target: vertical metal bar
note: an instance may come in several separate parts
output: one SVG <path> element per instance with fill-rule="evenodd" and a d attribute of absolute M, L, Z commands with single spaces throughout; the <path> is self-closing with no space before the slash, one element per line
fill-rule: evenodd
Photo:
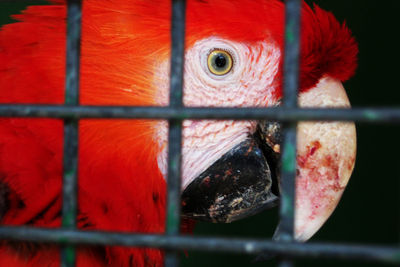
<path fill-rule="evenodd" d="M 282 241 L 292 241 L 294 233 L 294 218 L 295 196 L 296 159 L 296 133 L 297 123 L 284 123 L 283 128 L 282 166 L 281 175 L 281 196 L 280 215 L 279 234 L 278 239 Z M 286 0 L 285 11 L 285 39 L 284 62 L 283 95 L 283 106 L 291 108 L 297 107 L 297 96 L 299 81 L 299 62 L 300 38 L 301 0 Z M 280 267 L 289 267 L 293 266 L 293 262 L 288 259 L 282 259 L 279 264 Z"/>
<path fill-rule="evenodd" d="M 74 119 L 66 119 L 64 122 L 64 141 L 63 174 L 63 194 L 62 217 L 62 227 L 69 229 L 76 229 L 77 205 L 77 191 L 78 145 L 78 120 Z M 66 61 L 66 80 L 65 103 L 68 106 L 72 106 L 79 105 L 79 76 L 80 54 L 81 22 L 81 0 L 68 0 L 67 5 L 67 38 Z M 76 258 L 75 247 L 68 245 L 62 247 L 61 256 L 61 266 L 66 267 L 71 267 L 75 266 Z"/>
<path fill-rule="evenodd" d="M 182 120 L 169 120 L 168 153 L 168 189 L 167 208 L 166 235 L 175 235 L 179 234 L 180 228 L 180 209 L 181 203 L 180 199 L 181 187 L 181 155 L 182 133 Z M 182 107 L 183 87 L 184 46 L 185 36 L 185 10 L 186 4 L 185 0 L 172 0 L 172 7 L 171 34 L 171 66 L 170 89 L 170 107 Z M 176 251 L 167 251 L 165 258 L 165 267 L 175 267 L 179 265 L 178 254 Z"/>

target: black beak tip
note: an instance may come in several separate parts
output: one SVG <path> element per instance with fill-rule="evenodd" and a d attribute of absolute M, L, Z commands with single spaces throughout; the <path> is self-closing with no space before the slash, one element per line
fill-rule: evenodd
<path fill-rule="evenodd" d="M 227 223 L 255 214 L 263 210 L 277 205 L 278 197 L 271 190 L 272 183 L 271 172 L 263 153 L 256 143 L 253 139 L 247 139 L 233 148 L 189 184 L 182 193 L 182 212 L 184 217 L 191 218 L 197 220 Z"/>

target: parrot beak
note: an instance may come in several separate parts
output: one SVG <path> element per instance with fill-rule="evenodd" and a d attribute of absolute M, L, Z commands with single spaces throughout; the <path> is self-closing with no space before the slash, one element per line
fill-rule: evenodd
<path fill-rule="evenodd" d="M 182 210 L 183 216 L 197 220 L 228 223 L 254 214 L 277 205 L 279 201 L 280 192 L 279 187 L 281 130 L 279 123 L 262 121 L 257 124 L 255 132 L 251 134 L 243 141 L 232 148 L 193 180 L 184 189 L 182 195 Z M 350 122 L 299 122 L 297 129 L 297 168 L 296 191 L 295 228 L 295 238 L 300 241 L 304 241 L 310 238 L 323 224 L 329 217 L 337 205 L 351 175 L 354 166 L 356 153 L 356 133 L 354 123 Z M 346 93 L 340 81 L 330 78 L 322 78 L 314 88 L 299 95 L 299 106 L 304 107 L 351 107 Z"/>
<path fill-rule="evenodd" d="M 297 166 L 296 189 L 295 232 L 295 238 L 299 241 L 306 241 L 322 226 L 332 213 L 336 207 L 349 180 L 354 167 L 356 155 L 356 130 L 354 122 L 342 122 L 335 121 L 331 122 L 299 122 L 297 129 Z M 338 80 L 327 77 L 321 79 L 315 87 L 306 92 L 300 94 L 299 99 L 299 104 L 301 107 L 340 108 L 350 108 L 350 103 L 342 83 Z"/>
<path fill-rule="evenodd" d="M 240 143 L 235 146 L 209 167 L 189 184 L 184 190 L 182 196 L 182 212 L 184 217 L 205 221 L 227 223 L 253 215 L 263 210 L 276 206 L 278 202 L 279 191 L 277 177 L 277 165 L 279 161 L 279 152 L 280 130 L 279 124 L 275 123 L 264 123 L 258 123 L 256 132 Z"/>

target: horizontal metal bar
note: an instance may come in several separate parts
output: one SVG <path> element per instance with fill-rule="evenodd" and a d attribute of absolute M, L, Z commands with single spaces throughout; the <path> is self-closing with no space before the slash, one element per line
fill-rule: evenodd
<path fill-rule="evenodd" d="M 185 250 L 198 250 L 212 252 L 226 252 L 248 254 L 252 254 L 267 253 L 279 256 L 321 258 L 350 259 L 368 262 L 372 261 L 390 264 L 400 264 L 400 247 L 392 246 L 328 244 L 324 243 L 305 243 L 266 241 L 254 239 L 243 239 L 204 237 L 182 236 L 173 236 L 144 234 L 116 233 L 92 231 L 67 230 L 57 229 L 50 229 L 27 227 L 18 227 L 4 226 L 0 228 L 0 239 L 39 242 L 52 242 L 64 244 L 109 245 L 147 247 L 153 247 L 166 249 Z"/>
<path fill-rule="evenodd" d="M 74 119 L 83 118 L 132 118 L 155 119 L 225 119 L 248 120 L 272 120 L 288 122 L 297 121 L 352 121 L 370 123 L 400 123 L 400 108 L 364 108 L 342 109 L 287 108 L 283 107 L 263 108 L 184 108 L 160 107 L 131 107 L 109 106 L 80 106 L 70 107 L 59 105 L 0 105 L 0 117 L 29 117 L 70 118 Z"/>

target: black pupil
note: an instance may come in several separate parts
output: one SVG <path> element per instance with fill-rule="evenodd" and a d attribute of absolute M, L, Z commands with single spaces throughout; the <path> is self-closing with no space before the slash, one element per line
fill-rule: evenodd
<path fill-rule="evenodd" d="M 218 68 L 222 68 L 225 67 L 226 63 L 226 57 L 222 54 L 218 54 L 215 59 L 215 64 Z"/>

